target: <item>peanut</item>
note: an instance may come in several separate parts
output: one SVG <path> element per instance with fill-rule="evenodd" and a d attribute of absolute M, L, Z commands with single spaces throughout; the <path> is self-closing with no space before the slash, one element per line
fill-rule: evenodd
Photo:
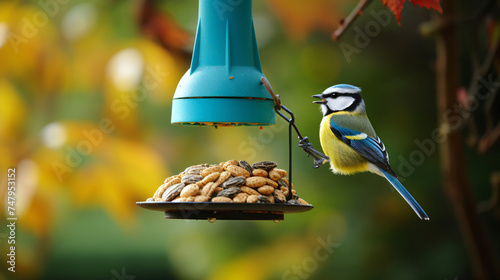
<path fill-rule="evenodd" d="M 215 190 L 218 187 L 212 182 L 208 182 L 203 188 L 201 192 L 201 195 L 210 197 L 214 194 Z"/>
<path fill-rule="evenodd" d="M 258 177 L 253 177 L 247 178 L 245 184 L 247 187 L 256 188 L 266 185 L 267 180 L 266 179 L 268 178 L 265 178 L 257 176 Z"/>
<path fill-rule="evenodd" d="M 244 178 L 249 178 L 250 176 L 249 172 L 243 168 L 236 165 L 228 165 L 223 169 L 230 172 L 232 176 L 236 177 L 241 176 L 246 177 Z"/>
<path fill-rule="evenodd" d="M 258 201 L 258 195 L 249 195 L 247 199 L 247 203 L 257 203 Z"/>
<path fill-rule="evenodd" d="M 226 167 L 230 165 L 234 165 L 236 166 L 238 165 L 238 161 L 234 160 L 229 160 L 223 164 L 223 168 L 226 169 Z"/>
<path fill-rule="evenodd" d="M 282 186 L 281 188 L 280 186 L 280 189 L 285 196 L 288 196 L 289 191 L 288 188 Z"/>
<path fill-rule="evenodd" d="M 245 193 L 240 193 L 236 195 L 233 199 L 234 202 L 239 203 L 244 203 L 246 202 L 249 195 Z"/>
<path fill-rule="evenodd" d="M 209 196 L 199 195 L 200 196 L 196 196 L 194 200 L 194 202 L 207 202 L 211 199 L 210 198 Z"/>
<path fill-rule="evenodd" d="M 283 177 L 287 177 L 288 173 L 286 170 L 282 169 L 275 168 L 274 171 L 275 169 L 278 173 L 279 172 L 280 175 L 283 179 Z"/>
<path fill-rule="evenodd" d="M 216 181 L 220 175 L 220 172 L 215 172 L 211 173 L 200 181 L 196 183 L 200 188 L 206 185 L 207 183 Z"/>
<path fill-rule="evenodd" d="M 227 171 L 223 171 L 220 175 L 216 182 L 215 183 L 216 186 L 219 186 L 231 177 L 231 173 Z"/>
<path fill-rule="evenodd" d="M 201 171 L 200 175 L 204 177 L 206 177 L 212 173 L 217 172 L 221 173 L 220 172 L 224 171 L 222 167 L 218 166 L 213 166 L 206 168 Z"/>
<path fill-rule="evenodd" d="M 266 184 L 270 185 L 275 188 L 279 187 L 278 186 L 278 183 L 273 180 L 269 178 L 263 178 L 266 180 Z"/>
<path fill-rule="evenodd" d="M 193 196 L 196 196 L 199 192 L 200 189 L 199 188 L 196 184 L 190 184 L 183 188 L 180 194 L 181 199 L 182 198 L 185 198 Z"/>
<path fill-rule="evenodd" d="M 297 199 L 298 202 L 303 205 L 309 205 L 309 203 L 303 199 L 301 198 Z"/>
<path fill-rule="evenodd" d="M 275 188 L 271 186 L 267 185 L 265 185 L 263 186 L 258 188 L 257 191 L 262 194 L 266 195 L 270 195 L 274 192 Z"/>
<path fill-rule="evenodd" d="M 284 178 L 281 179 L 285 182 L 285 183 L 288 188 L 289 183 L 288 179 Z M 293 182 L 291 187 L 292 187 L 293 190 Z"/>
<path fill-rule="evenodd" d="M 171 176 L 165 179 L 164 182 L 165 183 L 166 183 L 171 180 L 175 178 L 176 178 L 177 175 L 173 175 L 175 176 Z"/>
<path fill-rule="evenodd" d="M 251 188 L 243 186 L 243 187 L 240 188 L 242 192 L 247 194 L 250 195 L 257 195 L 257 196 L 261 194 L 257 191 Z"/>
<path fill-rule="evenodd" d="M 268 177 L 268 172 L 266 170 L 262 169 L 254 169 L 252 173 L 253 176 Z"/>
<path fill-rule="evenodd" d="M 269 178 L 272 179 L 272 180 L 277 182 L 282 177 L 278 171 L 274 169 L 270 171 L 269 172 Z"/>
<path fill-rule="evenodd" d="M 220 197 L 216 197 L 212 198 L 212 202 L 235 202 L 232 199 L 227 197 L 222 196 Z"/>

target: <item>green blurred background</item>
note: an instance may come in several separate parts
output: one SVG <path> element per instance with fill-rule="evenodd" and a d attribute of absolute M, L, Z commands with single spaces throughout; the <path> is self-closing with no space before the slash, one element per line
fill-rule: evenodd
<path fill-rule="evenodd" d="M 372 124 L 388 149 L 393 167 L 404 179 L 404 184 L 431 217 L 429 222 L 422 222 L 384 179 L 372 174 L 334 176 L 326 166 L 316 169 L 299 147 L 294 148 L 294 184 L 300 196 L 316 207 L 310 212 L 287 215 L 279 224 L 268 221 L 202 221 L 164 220 L 162 213 L 142 209 L 134 204 L 151 196 L 166 177 L 177 174 L 192 164 L 213 163 L 234 159 L 248 161 L 273 160 L 287 170 L 287 124 L 279 118 L 275 127 L 244 127 L 226 128 L 175 126 L 170 124 L 171 101 L 178 81 L 188 68 L 197 20 L 198 1 L 165 0 L 148 7 L 150 1 L 54 1 L 0 1 L 0 177 L 2 184 L 2 226 L 0 233 L 2 268 L 0 279 L 459 279 L 472 279 L 473 273 L 467 251 L 450 204 L 443 193 L 438 150 L 433 151 L 410 171 L 403 165 L 418 148 L 414 140 L 430 139 L 442 116 L 436 116 L 435 63 L 435 38 L 423 38 L 419 30 L 421 24 L 429 21 L 438 13 L 406 3 L 400 26 L 392 13 L 378 1 L 374 1 L 338 42 L 333 42 L 330 35 L 358 2 L 351 0 L 318 0 L 312 1 L 254 0 L 254 21 L 263 71 L 284 104 L 294 112 L 301 132 L 319 149 L 318 129 L 322 117 L 311 96 L 336 83 L 348 83 L 361 87 Z M 483 155 L 466 145 L 467 170 L 478 201 L 487 201 L 491 195 L 490 175 L 500 167 L 498 146 Z M 16 167 L 17 184 L 16 273 L 7 272 L 6 181 L 8 167 Z M 369 41 L 355 53 L 345 56 L 341 43 L 356 47 L 356 28 L 362 31 L 375 20 L 370 11 L 390 15 L 388 24 L 372 31 Z M 460 50 L 462 84 L 467 87 L 471 73 L 468 54 L 471 50 L 470 30 L 464 28 L 457 43 Z M 499 257 L 499 211 L 495 210 L 480 215 L 493 251 Z M 135 101 L 129 97 L 152 71 L 161 74 L 156 86 Z M 463 1 L 459 9 L 466 17 L 472 15 L 476 4 Z M 113 131 L 95 136 L 101 122 L 113 124 Z M 479 28 L 478 40 L 483 49 L 487 39 L 486 28 Z M 328 240 L 336 244 L 330 252 L 320 245 Z M 88 152 L 68 160 L 78 147 Z M 318 251 L 328 257 L 318 259 L 314 253 Z"/>

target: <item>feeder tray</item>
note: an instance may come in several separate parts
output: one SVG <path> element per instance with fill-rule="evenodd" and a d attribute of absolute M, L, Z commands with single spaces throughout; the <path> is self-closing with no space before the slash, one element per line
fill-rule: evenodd
<path fill-rule="evenodd" d="M 270 220 L 279 221 L 284 219 L 284 213 L 298 213 L 308 211 L 312 209 L 312 205 L 273 204 L 255 203 L 232 203 L 210 202 L 136 202 L 140 207 L 151 210 L 164 211 L 166 219 L 190 219 L 201 220 L 206 219 L 212 222 L 216 220 Z"/>
<path fill-rule="evenodd" d="M 268 220 L 279 221 L 284 219 L 284 214 L 305 212 L 312 209 L 313 205 L 302 205 L 283 203 L 233 203 L 211 202 L 171 202 L 167 201 L 159 202 L 136 202 L 140 207 L 151 210 L 164 211 L 166 219 L 193 219 L 197 220 L 206 219 L 211 222 L 218 220 Z M 289 182 L 288 187 L 289 188 L 287 200 L 292 199 L 292 127 L 296 132 L 299 139 L 299 147 L 303 148 L 306 153 L 314 158 L 317 167 L 323 163 L 328 157 L 313 149 L 307 137 L 303 138 L 295 124 L 295 118 L 293 112 L 281 104 L 279 95 L 275 95 L 265 78 L 260 80 L 272 97 L 275 103 L 275 112 L 289 123 L 289 141 L 288 145 L 289 159 L 288 178 Z M 290 118 L 286 117 L 280 110 L 282 109 L 290 115 Z"/>

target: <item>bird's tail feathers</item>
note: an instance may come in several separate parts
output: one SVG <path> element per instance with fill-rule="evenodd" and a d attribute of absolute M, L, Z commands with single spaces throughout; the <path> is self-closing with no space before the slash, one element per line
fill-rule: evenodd
<path fill-rule="evenodd" d="M 425 220 L 429 220 L 429 218 L 423 209 L 399 181 L 397 178 L 387 172 L 387 171 L 380 169 L 380 170 L 388 181 L 393 185 L 393 186 L 406 201 L 419 217 L 420 219 Z"/>

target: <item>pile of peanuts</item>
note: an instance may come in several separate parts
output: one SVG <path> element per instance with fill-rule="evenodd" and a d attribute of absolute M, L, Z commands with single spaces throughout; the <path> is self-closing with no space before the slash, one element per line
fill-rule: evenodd
<path fill-rule="evenodd" d="M 277 162 L 267 161 L 257 162 L 251 165 L 245 161 L 229 160 L 216 165 L 201 164 L 188 167 L 180 174 L 167 178 L 164 182 L 157 190 L 152 198 L 148 198 L 147 202 L 167 201 L 178 202 L 224 202 L 247 203 L 283 203 L 301 205 L 310 205 L 306 201 L 298 197 L 292 183 L 292 196 L 290 200 L 286 200 L 289 194 L 288 181 L 285 177 L 289 174 L 286 170 L 276 168 Z"/>

